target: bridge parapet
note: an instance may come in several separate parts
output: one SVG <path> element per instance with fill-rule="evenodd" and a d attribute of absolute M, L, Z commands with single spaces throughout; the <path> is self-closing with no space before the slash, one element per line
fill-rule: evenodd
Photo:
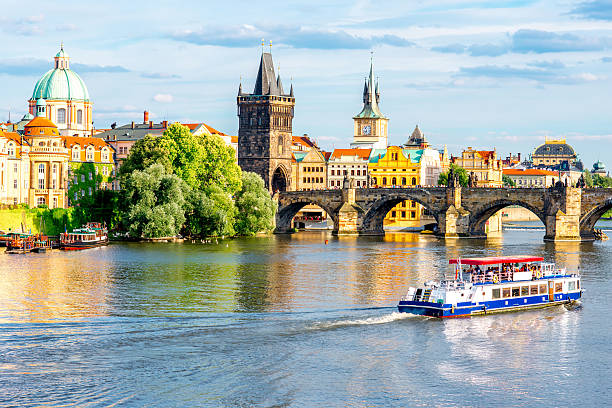
<path fill-rule="evenodd" d="M 582 189 L 558 185 L 553 188 L 471 188 L 453 187 L 361 188 L 283 192 L 278 195 L 277 232 L 291 232 L 291 220 L 300 208 L 310 203 L 317 205 L 327 212 L 334 222 L 334 234 L 384 234 L 383 221 L 387 212 L 404 200 L 416 201 L 429 210 L 438 223 L 438 235 L 446 237 L 485 237 L 485 225 L 487 220 L 498 211 L 510 205 L 517 205 L 528 209 L 538 216 L 546 228 L 545 240 L 578 240 L 592 239 L 593 225 L 605 211 L 612 208 L 612 189 Z"/>

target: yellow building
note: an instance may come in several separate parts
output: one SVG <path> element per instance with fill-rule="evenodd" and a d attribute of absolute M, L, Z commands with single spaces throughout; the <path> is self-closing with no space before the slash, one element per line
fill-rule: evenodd
<path fill-rule="evenodd" d="M 297 190 L 318 190 L 327 188 L 327 163 L 326 158 L 323 152 L 317 148 L 312 148 L 308 151 L 304 152 L 294 152 L 292 156 L 296 159 L 292 161 L 292 174 L 294 185 Z"/>
<path fill-rule="evenodd" d="M 503 169 L 502 160 L 497 158 L 496 150 L 490 151 L 476 150 L 469 146 L 467 149 L 463 151 L 461 157 L 452 157 L 451 162 L 460 167 L 464 168 L 468 174 L 473 176 L 477 187 L 503 187 Z"/>
<path fill-rule="evenodd" d="M 390 146 L 385 150 L 373 149 L 368 168 L 372 188 L 373 187 L 389 188 L 394 187 L 416 187 L 420 185 L 420 161 L 423 150 L 404 149 L 397 146 Z M 396 206 L 388 212 L 384 220 L 384 226 L 401 227 L 416 227 L 420 226 L 420 222 L 423 211 L 423 207 L 414 201 L 406 200 Z"/>

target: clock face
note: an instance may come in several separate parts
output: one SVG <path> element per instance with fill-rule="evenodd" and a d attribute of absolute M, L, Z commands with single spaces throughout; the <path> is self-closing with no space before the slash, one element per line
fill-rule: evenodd
<path fill-rule="evenodd" d="M 366 125 L 362 127 L 363 134 L 368 135 L 372 134 L 371 133 L 371 127 L 370 125 Z"/>

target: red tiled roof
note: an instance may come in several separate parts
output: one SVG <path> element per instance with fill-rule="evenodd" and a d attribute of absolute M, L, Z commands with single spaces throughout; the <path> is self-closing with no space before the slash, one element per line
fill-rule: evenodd
<path fill-rule="evenodd" d="M 70 148 L 77 144 L 81 146 L 85 146 L 92 145 L 97 149 L 101 149 L 107 145 L 110 149 L 110 145 L 104 140 L 100 138 L 94 137 L 87 137 L 65 136 L 61 136 L 64 141 L 65 147 Z"/>
<path fill-rule="evenodd" d="M 356 156 L 364 160 L 369 158 L 371 153 L 371 149 L 359 149 L 356 148 L 352 149 L 335 149 L 331 157 L 332 159 L 337 158 L 344 156 Z"/>
<path fill-rule="evenodd" d="M 304 145 L 302 146 L 309 147 L 316 147 L 316 145 L 309 137 L 305 136 L 292 136 L 292 140 L 293 144 Z"/>
<path fill-rule="evenodd" d="M 194 130 L 201 125 L 205 127 L 211 134 L 216 134 L 222 136 L 227 136 L 227 135 L 206 124 L 207 123 L 190 123 L 188 124 L 182 124 L 182 125 L 187 127 L 192 131 Z"/>
<path fill-rule="evenodd" d="M 19 145 L 21 145 L 21 136 L 19 133 L 13 132 L 9 132 L 0 130 L 0 137 L 5 137 L 5 138 L 13 141 Z"/>
<path fill-rule="evenodd" d="M 524 169 L 526 170 L 518 169 L 504 169 L 503 172 L 504 175 L 513 176 L 558 176 L 557 172 L 552 171 L 548 170 L 536 169 Z"/>

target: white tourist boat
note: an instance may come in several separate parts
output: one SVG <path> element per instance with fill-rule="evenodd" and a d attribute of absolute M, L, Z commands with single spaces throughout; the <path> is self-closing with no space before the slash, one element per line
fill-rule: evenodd
<path fill-rule="evenodd" d="M 421 288 L 410 287 L 407 293 L 398 303 L 398 311 L 441 318 L 454 317 L 464 317 L 492 313 L 544 307 L 575 302 L 580 298 L 582 293 L 580 277 L 577 273 L 568 273 L 565 268 L 557 268 L 554 263 L 545 263 L 544 258 L 529 256 L 515 256 L 511 257 L 493 257 L 458 259 L 450 259 L 449 264 L 453 265 L 454 277 L 443 281 L 428 281 Z"/>

